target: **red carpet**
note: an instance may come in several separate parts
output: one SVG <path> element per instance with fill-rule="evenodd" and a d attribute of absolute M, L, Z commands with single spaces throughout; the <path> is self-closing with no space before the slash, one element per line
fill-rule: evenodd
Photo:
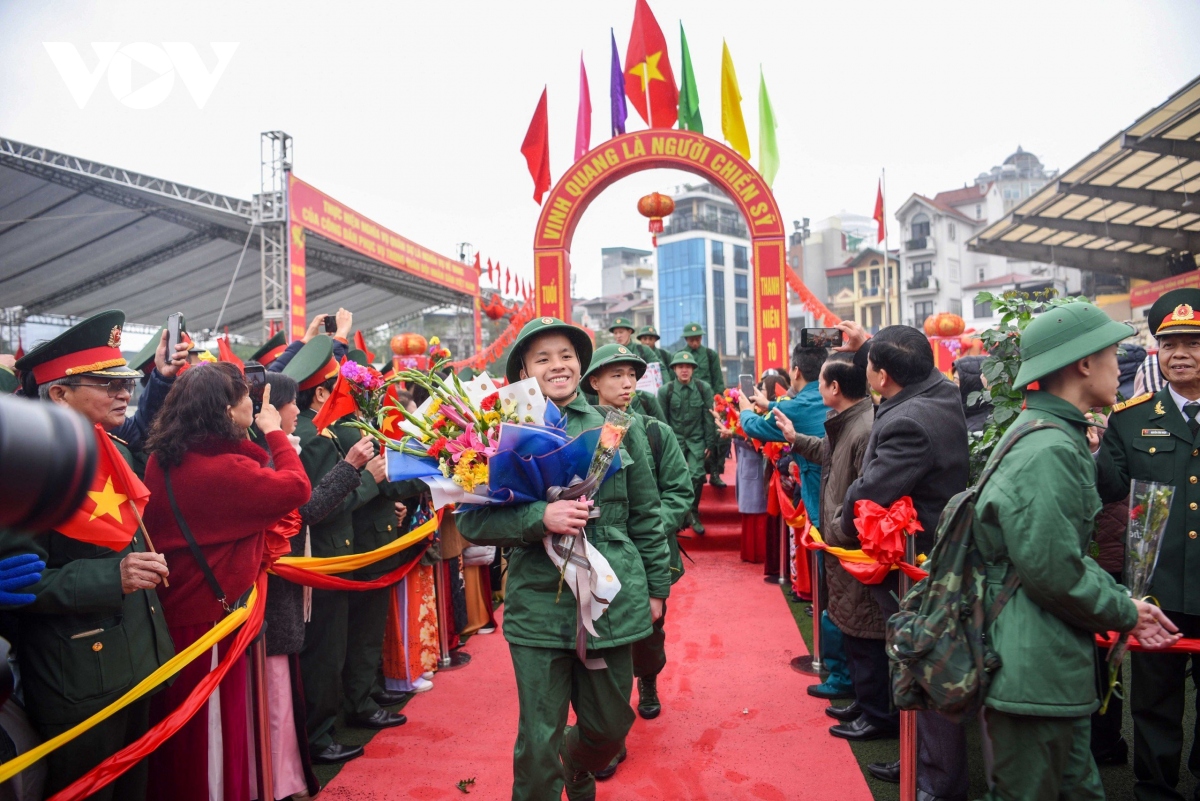
<path fill-rule="evenodd" d="M 637 720 L 628 740 L 629 756 L 614 778 L 599 785 L 598 798 L 604 801 L 748 800 L 826 799 L 870 801 L 871 795 L 847 743 L 828 737 L 824 703 L 805 694 L 804 687 L 816 681 L 791 671 L 788 660 L 807 651 L 778 587 L 763 584 L 761 566 L 743 563 L 738 558 L 736 509 L 729 515 L 734 489 L 706 489 L 704 520 L 710 531 L 700 547 L 688 547 L 696 558 L 668 601 L 668 665 L 658 681 L 665 711 L 656 721 Z M 471 797 L 489 801 L 511 797 L 511 757 L 518 712 L 511 664 L 502 634 L 472 637 L 466 649 L 474 658 L 466 668 L 437 675 L 433 691 L 416 696 L 405 709 L 409 724 L 381 732 L 366 747 L 365 756 L 348 764 L 322 794 L 323 799 L 453 801 L 464 796 L 455 786 L 462 779 L 475 778 Z"/>

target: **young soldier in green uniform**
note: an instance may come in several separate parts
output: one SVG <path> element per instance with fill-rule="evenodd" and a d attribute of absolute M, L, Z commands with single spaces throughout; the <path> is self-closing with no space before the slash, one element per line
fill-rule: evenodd
<path fill-rule="evenodd" d="M 656 395 L 646 390 L 635 389 L 630 401 L 630 409 L 642 415 L 665 423 L 665 417 Z"/>
<path fill-rule="evenodd" d="M 614 342 L 627 348 L 647 363 L 658 361 L 658 355 L 653 348 L 647 347 L 638 341 L 634 340 L 634 326 L 629 319 L 617 316 L 608 330 L 613 336 Z"/>
<path fill-rule="evenodd" d="M 621 469 L 602 484 L 593 503 L 600 517 L 589 519 L 590 502 L 564 500 L 497 507 L 489 505 L 458 516 L 459 531 L 471 542 L 512 548 L 508 569 L 504 633 L 510 645 L 521 712 L 514 754 L 513 801 L 548 801 L 561 798 L 564 782 L 571 801 L 595 798 L 594 771 L 604 769 L 619 752 L 635 717 L 629 703 L 633 680 L 631 644 L 650 635 L 670 590 L 669 550 L 662 531 L 655 477 L 640 425 L 633 425 L 621 447 Z M 606 416 L 588 404 L 578 390 L 580 376 L 590 363 L 593 348 L 586 333 L 553 317 L 542 317 L 525 324 L 509 356 L 505 375 L 510 382 L 535 377 L 545 397 L 563 411 L 570 436 L 602 426 Z M 605 660 L 604 669 L 590 670 L 576 656 L 577 604 L 568 589 L 556 600 L 560 573 L 545 551 L 542 539 L 548 534 L 574 534 L 583 530 L 592 546 L 607 558 L 622 586 L 606 613 L 594 624 L 600 636 L 587 638 L 588 656 Z M 575 710 L 578 723 L 564 735 L 569 703 Z"/>
<path fill-rule="evenodd" d="M 349 641 L 350 591 L 313 589 L 310 620 L 305 630 L 305 643 L 300 655 L 307 715 L 308 745 L 313 762 L 320 764 L 340 763 L 361 755 L 362 747 L 347 747 L 333 741 L 334 723 L 347 695 L 344 683 Z M 301 410 L 295 431 L 301 446 L 300 458 L 314 487 L 340 461 L 358 439 L 357 431 L 340 431 L 339 425 L 320 432 L 312 422 L 332 391 L 340 368 L 333 355 L 333 341 L 325 335 L 317 335 L 302 347 L 282 371 L 299 384 L 297 403 Z M 363 470 L 359 487 L 327 516 L 309 527 L 312 556 L 322 557 L 355 554 L 353 511 L 379 495 L 378 484 L 369 470 Z M 349 716 L 348 722 L 375 729 L 404 724 L 406 717 L 383 710 L 370 697 L 353 699 L 366 717 Z M 338 437 L 351 433 L 345 443 Z"/>
<path fill-rule="evenodd" d="M 657 360 L 665 369 L 669 368 L 671 358 L 671 354 L 664 349 L 658 346 L 660 336 L 655 327 L 651 325 L 647 325 L 638 330 L 636 335 L 639 342 L 655 351 L 658 356 Z"/>
<path fill-rule="evenodd" d="M 1200 506 L 1200 424 L 1197 420 L 1200 399 L 1200 289 L 1180 289 L 1165 293 L 1152 307 L 1146 319 L 1159 344 L 1158 363 L 1168 386 L 1155 394 L 1148 393 L 1114 406 L 1097 460 L 1098 486 L 1104 502 L 1118 501 L 1128 496 L 1131 478 L 1160 482 L 1175 486 L 1174 499 L 1149 592 L 1186 637 L 1200 637 L 1200 538 Z M 1200 671 L 1200 659 L 1188 654 L 1155 654 L 1135 652 L 1131 656 L 1132 669 L 1130 706 L 1134 724 L 1134 796 L 1139 799 L 1179 798 L 1177 786 L 1183 741 L 1182 731 L 1188 663 L 1194 676 Z M 1200 749 L 1194 745 L 1188 769 L 1200 776 Z M 1192 732 L 1200 734 L 1200 724 Z"/>
<path fill-rule="evenodd" d="M 1001 662 L 985 698 L 987 730 L 993 745 L 995 786 L 986 798 L 1056 801 L 1060 799 L 1104 799 L 1104 790 L 1090 748 L 1091 715 L 1098 707 L 1094 632 L 1131 631 L 1145 646 L 1162 647 L 1179 639 L 1174 627 L 1158 607 L 1133 599 L 1086 553 L 1102 503 L 1094 482 L 1094 462 L 1089 450 L 1089 409 L 1113 404 L 1119 383 L 1117 343 L 1135 332 L 1091 304 L 1079 302 L 1051 309 L 1031 322 L 1020 337 L 1023 361 L 1015 383 L 1020 388 L 1038 380 L 1042 390 L 1026 392 L 1026 409 L 1016 419 L 1006 438 L 1019 426 L 1041 420 L 1054 426 L 1022 435 L 1000 462 L 978 497 L 973 535 L 986 564 L 985 609 L 989 609 L 1013 572 L 1021 581 L 986 633 Z"/>
<path fill-rule="evenodd" d="M 697 535 L 703 535 L 705 531 L 698 514 L 700 495 L 705 479 L 705 464 L 717 447 L 718 439 L 714 420 L 711 414 L 714 393 L 707 383 L 695 376 L 695 358 L 689 350 L 685 349 L 673 355 L 671 366 L 676 378 L 659 388 L 658 397 L 665 421 L 675 433 L 686 460 L 693 484 L 694 493 L 692 507 L 682 525 L 690 524 Z"/>
<path fill-rule="evenodd" d="M 662 526 L 670 547 L 672 585 L 682 576 L 683 566 L 676 536 L 692 504 L 693 491 L 685 459 L 674 434 L 664 422 L 642 413 L 661 503 Z M 601 408 L 633 409 L 634 387 L 646 369 L 646 364 L 626 347 L 618 345 L 604 345 L 594 353 L 591 365 L 583 378 L 584 384 L 595 391 Z M 633 644 L 634 673 L 638 687 L 638 712 L 645 720 L 659 716 L 661 706 L 657 693 L 656 680 L 666 663 L 664 626 L 666 607 L 664 602 L 663 616 L 655 621 L 653 634 Z M 597 780 L 610 778 L 625 755 L 625 748 L 608 767 L 597 773 Z"/>
<path fill-rule="evenodd" d="M 26 712 L 40 735 L 47 739 L 66 731 L 118 699 L 175 654 L 154 588 L 169 574 L 165 558 L 152 552 L 139 531 L 121 552 L 79 541 L 52 530 L 30 539 L 27 546 L 47 564 L 40 581 L 25 591 L 37 595 L 35 602 L 19 611 L 19 634 L 14 645 L 21 672 Z M 125 460 L 132 465 L 131 447 L 139 451 L 152 419 L 187 356 L 187 345 L 182 345 L 168 363 L 166 337 L 160 337 L 154 353 L 155 366 L 136 417 L 126 421 L 126 407 L 140 373 L 128 367 L 119 349 L 124 313 L 108 310 L 83 321 L 52 340 L 33 349 L 15 364 L 24 374 L 25 393 L 70 408 L 106 430 Z M 57 792 L 148 731 L 150 697 L 143 697 L 47 756 L 46 795 Z M 143 761 L 90 798 L 139 800 L 145 796 L 148 764 Z"/>
<path fill-rule="evenodd" d="M 704 330 L 698 323 L 690 323 L 684 327 L 683 334 L 686 345 L 685 350 L 691 353 L 695 361 L 695 376 L 710 387 L 709 400 L 710 404 L 714 395 L 723 393 L 726 388 L 725 377 L 718 354 L 712 348 L 702 345 L 702 339 L 705 334 Z M 711 486 L 722 487 L 727 486 L 722 478 L 725 462 L 729 454 L 730 439 L 720 439 L 707 457 L 705 467 Z"/>

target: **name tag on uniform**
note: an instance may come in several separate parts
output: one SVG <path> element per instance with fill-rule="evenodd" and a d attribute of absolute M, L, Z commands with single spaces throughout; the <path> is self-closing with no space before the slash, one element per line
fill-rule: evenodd
<path fill-rule="evenodd" d="M 1146 437 L 1166 437 L 1170 436 L 1170 432 L 1164 429 L 1142 429 L 1141 436 Z"/>

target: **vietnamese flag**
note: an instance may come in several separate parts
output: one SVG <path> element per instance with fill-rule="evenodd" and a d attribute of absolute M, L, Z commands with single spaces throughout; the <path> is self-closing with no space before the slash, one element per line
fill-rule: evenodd
<path fill-rule="evenodd" d="M 386 408 L 391 406 L 401 407 L 397 393 L 397 383 L 389 384 L 385 394 L 383 408 L 385 409 L 384 416 L 380 429 L 383 434 L 393 438 L 400 438 L 404 433 L 400 428 L 400 424 L 404 419 L 400 413 Z"/>
<path fill-rule="evenodd" d="M 625 60 L 625 92 L 630 102 L 651 128 L 671 128 L 676 124 L 678 108 L 678 91 L 668 57 L 666 40 L 646 0 L 637 0 L 634 19 Z"/>
<path fill-rule="evenodd" d="M 877 197 L 873 216 L 873 220 L 877 222 L 877 242 L 884 242 L 886 234 L 884 200 L 882 193 L 882 179 L 877 187 Z"/>
<path fill-rule="evenodd" d="M 141 516 L 150 496 L 150 491 L 134 473 L 102 427 L 96 424 L 97 452 L 96 469 L 90 489 L 81 505 L 67 521 L 58 526 L 59 533 L 76 540 L 103 547 L 119 552 L 128 547 L 140 524 Z"/>
<path fill-rule="evenodd" d="M 547 99 L 547 90 L 544 88 L 524 139 L 521 146 L 521 152 L 525 157 L 528 168 L 535 185 L 533 199 L 540 205 L 545 194 L 551 186 L 549 155 Z"/>
<path fill-rule="evenodd" d="M 375 360 L 375 356 L 366 346 L 365 339 L 360 329 L 354 333 L 355 348 L 364 352 L 369 362 L 373 363 Z"/>
<path fill-rule="evenodd" d="M 358 411 L 358 407 L 351 392 L 348 380 L 339 372 L 336 383 L 329 397 L 313 419 L 314 426 L 320 432 L 341 418 Z"/>

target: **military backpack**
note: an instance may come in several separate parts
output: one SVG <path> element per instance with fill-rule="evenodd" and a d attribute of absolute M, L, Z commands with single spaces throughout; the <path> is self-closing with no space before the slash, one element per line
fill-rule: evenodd
<path fill-rule="evenodd" d="M 1024 435 L 1041 429 L 1061 427 L 1042 420 L 1019 425 L 990 459 L 976 485 L 952 497 L 944 509 L 937 528 L 935 544 L 925 566 L 930 575 L 914 585 L 901 601 L 899 611 L 888 620 L 886 636 L 894 703 L 901 710 L 935 710 L 955 720 L 975 714 L 986 697 L 992 675 L 1000 666 L 1000 658 L 987 643 L 987 630 L 1021 583 L 1012 566 L 990 609 L 983 609 L 986 580 L 985 562 L 972 536 L 979 494 L 1006 453 Z"/>

